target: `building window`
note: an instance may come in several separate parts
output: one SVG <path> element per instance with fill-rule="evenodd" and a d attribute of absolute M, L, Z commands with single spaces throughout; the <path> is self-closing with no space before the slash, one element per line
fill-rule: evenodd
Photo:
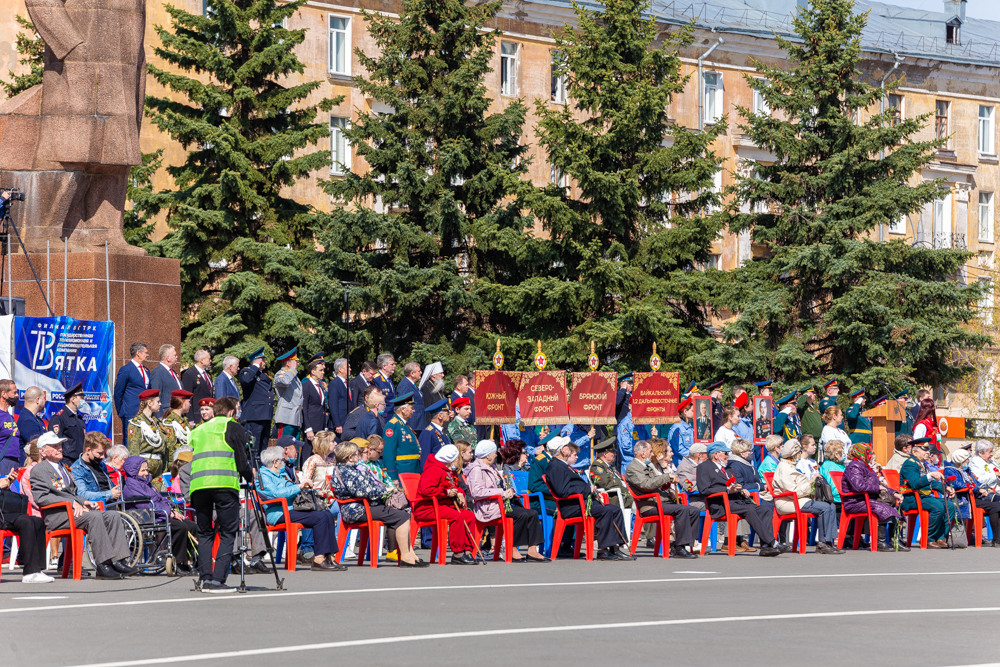
<path fill-rule="evenodd" d="M 903 235 L 906 233 L 907 221 L 907 216 L 904 214 L 898 217 L 895 221 L 889 224 L 888 229 L 888 233 L 893 234 Z"/>
<path fill-rule="evenodd" d="M 951 192 L 934 201 L 933 229 L 932 248 L 937 249 L 944 249 L 951 248 L 952 243 L 951 210 Z"/>
<path fill-rule="evenodd" d="M 517 72 L 518 44 L 509 42 L 501 42 L 500 89 L 501 95 L 511 97 L 516 96 L 517 92 L 516 80 Z"/>
<path fill-rule="evenodd" d="M 994 224 L 993 201 L 994 195 L 990 192 L 979 192 L 979 242 L 994 243 Z"/>
<path fill-rule="evenodd" d="M 980 315 L 984 324 L 991 326 L 993 320 L 992 313 L 994 306 L 994 297 L 992 287 L 992 280 L 989 278 L 980 278 L 978 283 L 981 283 L 985 290 L 979 303 Z"/>
<path fill-rule="evenodd" d="M 350 30 L 351 18 L 329 15 L 329 72 L 333 74 L 350 75 Z"/>
<path fill-rule="evenodd" d="M 994 154 L 994 106 L 980 105 L 978 118 L 979 122 L 978 145 L 978 152 L 984 154 Z"/>
<path fill-rule="evenodd" d="M 994 401 L 995 367 L 990 363 L 980 368 L 977 377 L 977 406 L 980 411 L 987 411 L 992 410 Z"/>
<path fill-rule="evenodd" d="M 351 171 L 350 145 L 349 141 L 343 131 L 350 126 L 348 118 L 331 116 L 330 121 L 331 153 L 331 162 L 330 173 L 334 175 L 342 175 Z"/>
<path fill-rule="evenodd" d="M 720 120 L 723 112 L 723 80 L 722 73 L 718 72 L 704 72 L 704 123 L 714 123 Z"/>
<path fill-rule="evenodd" d="M 903 98 L 901 95 L 891 94 L 887 96 L 888 106 L 888 110 L 891 119 L 890 123 L 894 126 L 900 124 L 903 118 Z"/>
<path fill-rule="evenodd" d="M 957 23 L 950 23 L 946 24 L 946 43 L 951 44 L 960 45 L 960 24 L 956 22 Z"/>
<path fill-rule="evenodd" d="M 720 170 L 715 172 L 712 177 L 713 181 L 713 184 L 710 190 L 721 198 L 722 192 L 722 170 Z M 721 202 L 718 204 L 710 204 L 707 208 L 707 212 L 711 214 L 721 211 Z"/>
<path fill-rule="evenodd" d="M 771 112 L 769 106 L 760 91 L 756 87 L 753 91 L 752 110 L 754 114 L 758 114 L 766 116 L 770 116 Z M 761 82 L 765 81 L 765 79 L 758 77 L 754 77 L 756 81 Z"/>
<path fill-rule="evenodd" d="M 948 126 L 950 106 L 950 102 L 937 100 L 935 106 L 935 116 L 934 120 L 935 134 L 935 138 L 941 140 L 947 140 L 949 135 Z"/>
<path fill-rule="evenodd" d="M 550 183 L 564 189 L 568 188 L 568 178 L 565 172 L 561 169 L 554 165 L 550 165 Z"/>
<path fill-rule="evenodd" d="M 558 75 L 558 68 L 562 63 L 562 57 L 559 51 L 551 51 L 550 75 L 551 85 L 551 102 L 559 104 L 565 104 L 568 99 L 566 74 Z"/>

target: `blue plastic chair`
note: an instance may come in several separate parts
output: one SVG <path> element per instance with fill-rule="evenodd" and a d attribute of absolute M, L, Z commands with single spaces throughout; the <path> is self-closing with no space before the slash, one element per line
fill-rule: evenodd
<path fill-rule="evenodd" d="M 532 498 L 538 501 L 540 512 L 539 512 L 544 540 L 544 546 L 543 553 L 547 554 L 550 552 L 552 536 L 554 528 L 554 518 L 546 512 L 545 500 L 543 494 L 539 492 L 529 492 L 528 487 L 529 472 L 524 471 L 512 471 L 511 474 L 513 478 L 516 492 L 520 495 L 527 495 L 530 507 Z"/>

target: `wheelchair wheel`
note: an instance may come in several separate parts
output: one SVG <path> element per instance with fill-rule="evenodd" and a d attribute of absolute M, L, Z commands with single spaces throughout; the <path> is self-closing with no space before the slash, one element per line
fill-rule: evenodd
<path fill-rule="evenodd" d="M 172 554 L 166 557 L 164 564 L 164 571 L 167 576 L 174 576 L 176 573 L 176 563 Z"/>
<path fill-rule="evenodd" d="M 142 531 L 137 521 L 130 514 L 123 512 L 115 512 L 122 521 L 122 527 L 125 534 L 129 549 L 130 554 L 126 561 L 129 567 L 135 567 L 141 560 L 143 553 L 143 538 Z M 92 566 L 96 569 L 96 561 L 93 555 L 92 548 L 90 540 L 87 540 L 87 554 Z"/>

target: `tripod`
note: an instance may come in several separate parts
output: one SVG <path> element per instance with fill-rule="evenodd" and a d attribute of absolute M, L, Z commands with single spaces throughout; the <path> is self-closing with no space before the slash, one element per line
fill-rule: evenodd
<path fill-rule="evenodd" d="M 279 578 L 277 571 L 275 551 L 266 530 L 265 516 L 259 501 L 251 485 L 245 482 L 241 482 L 241 487 L 245 495 L 245 500 L 240 511 L 240 521 L 237 536 L 237 542 L 238 548 L 234 550 L 234 555 L 238 556 L 240 571 L 240 584 L 236 591 L 243 594 L 248 590 L 245 583 L 246 555 L 252 555 L 252 548 L 249 529 L 249 515 L 251 511 L 261 529 L 265 547 L 271 558 L 271 564 L 276 583 L 276 590 L 283 590 L 283 579 Z M 260 475 L 256 463 L 253 468 Z"/>

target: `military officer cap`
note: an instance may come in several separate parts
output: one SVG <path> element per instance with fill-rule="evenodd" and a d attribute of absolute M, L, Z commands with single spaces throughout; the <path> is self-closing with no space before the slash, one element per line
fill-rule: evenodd
<path fill-rule="evenodd" d="M 394 406 L 413 405 L 413 392 L 408 392 L 402 395 L 401 395 L 389 400 Z"/>
<path fill-rule="evenodd" d="M 293 360 L 297 360 L 297 345 L 290 350 L 282 355 L 276 358 L 276 361 L 283 362 Z"/>
<path fill-rule="evenodd" d="M 837 384 L 837 378 L 833 377 L 823 384 L 823 388 L 826 389 L 830 388 L 832 386 Z"/>
<path fill-rule="evenodd" d="M 930 449 L 929 445 L 932 441 L 932 438 L 928 437 L 919 438 L 910 440 L 908 444 L 916 448 Z"/>
<path fill-rule="evenodd" d="M 692 381 L 689 385 L 687 389 L 684 393 L 685 396 L 690 395 L 693 393 L 698 391 L 698 389 L 696 381 Z"/>
<path fill-rule="evenodd" d="M 359 437 L 355 437 L 348 441 L 354 444 L 360 449 L 366 449 L 371 445 L 367 439 Z"/>
<path fill-rule="evenodd" d="M 884 395 L 874 400 L 870 405 L 870 407 L 876 407 L 881 404 L 883 403 L 889 398 L 888 395 Z"/>
<path fill-rule="evenodd" d="M 797 392 L 793 390 L 792 392 L 781 398 L 777 399 L 776 404 L 780 406 L 790 402 L 795 399 Z"/>
<path fill-rule="evenodd" d="M 156 389 L 147 389 L 140 393 L 138 397 L 140 401 L 147 400 L 151 399 L 160 395 L 160 390 Z M 67 398 L 70 396 L 67 394 Z"/>
<path fill-rule="evenodd" d="M 265 347 L 262 346 L 261 348 L 249 355 L 248 360 L 251 363 L 257 359 L 265 357 L 264 351 Z"/>
<path fill-rule="evenodd" d="M 856 398 L 860 396 L 865 396 L 865 389 L 862 387 L 860 388 L 849 395 L 850 398 Z"/>
<path fill-rule="evenodd" d="M 425 408 L 424 412 L 431 414 L 437 414 L 438 412 L 447 411 L 448 409 L 448 399 L 442 399 Z"/>
<path fill-rule="evenodd" d="M 456 399 L 451 403 L 451 408 L 456 409 L 466 406 L 471 405 L 471 401 L 468 397 L 464 396 Z"/>
<path fill-rule="evenodd" d="M 612 437 L 598 443 L 594 445 L 593 450 L 596 454 L 610 449 L 614 446 L 617 441 L 616 437 Z"/>
<path fill-rule="evenodd" d="M 894 394 L 894 398 L 899 399 L 899 398 L 908 397 L 908 392 L 907 390 L 903 390 Z"/>
<path fill-rule="evenodd" d="M 83 390 L 82 383 L 77 383 L 70 388 L 64 392 L 64 401 L 68 401 L 72 397 L 78 394 L 82 394 Z M 140 396 L 140 400 L 142 400 L 141 395 Z M 156 393 L 159 394 L 158 390 Z"/>
<path fill-rule="evenodd" d="M 628 372 L 619 378 L 619 382 L 626 382 L 633 381 L 634 377 L 634 375 L 632 372 Z"/>
<path fill-rule="evenodd" d="M 723 379 L 708 385 L 705 389 L 710 392 L 721 388 L 723 384 Z"/>
<path fill-rule="evenodd" d="M 216 400 L 211 397 L 201 398 L 198 404 L 199 407 L 210 406 L 214 406 Z"/>
<path fill-rule="evenodd" d="M 814 384 L 809 384 L 797 390 L 799 394 L 804 394 L 808 392 L 817 392 L 817 388 Z"/>
<path fill-rule="evenodd" d="M 754 385 L 760 389 L 772 386 L 772 380 L 766 380 L 762 381 L 754 382 Z"/>
<path fill-rule="evenodd" d="M 559 435 L 559 430 L 552 430 L 541 440 L 539 442 L 540 445 L 544 445 L 548 443 L 553 439 Z"/>
<path fill-rule="evenodd" d="M 309 364 L 315 361 L 320 361 L 324 360 L 325 356 L 325 352 L 319 351 L 308 359 L 307 364 Z"/>
<path fill-rule="evenodd" d="M 179 389 L 171 391 L 171 397 L 177 397 L 183 399 L 189 399 L 193 397 L 192 393 L 183 389 Z"/>

